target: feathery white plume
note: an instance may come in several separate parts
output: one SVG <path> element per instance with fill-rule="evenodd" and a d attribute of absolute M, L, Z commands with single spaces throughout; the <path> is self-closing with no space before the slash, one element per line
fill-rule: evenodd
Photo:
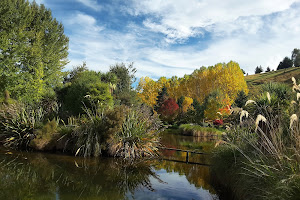
<path fill-rule="evenodd" d="M 296 80 L 293 76 L 292 78 L 292 81 L 295 86 L 296 84 Z"/>
<path fill-rule="evenodd" d="M 290 128 L 291 128 L 294 122 L 299 120 L 298 119 L 298 118 L 296 114 L 293 114 L 290 118 Z"/>
<path fill-rule="evenodd" d="M 248 118 L 249 114 L 247 111 L 243 110 L 242 109 L 240 116 L 240 123 L 241 123 L 244 116 L 247 118 Z"/>
<path fill-rule="evenodd" d="M 270 104 L 271 100 L 270 94 L 271 93 L 267 92 L 267 97 Z"/>
<path fill-rule="evenodd" d="M 256 103 L 254 100 L 248 100 L 245 105 L 246 106 L 251 103 L 257 104 Z"/>
<path fill-rule="evenodd" d="M 259 114 L 256 119 L 255 126 L 256 124 L 256 130 L 258 126 L 260 121 L 262 121 L 266 123 L 267 121 L 265 117 Z"/>

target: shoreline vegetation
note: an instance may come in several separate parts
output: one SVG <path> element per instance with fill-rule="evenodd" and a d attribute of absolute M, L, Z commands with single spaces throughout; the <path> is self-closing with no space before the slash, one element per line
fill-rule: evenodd
<path fill-rule="evenodd" d="M 220 136 L 221 136 L 223 132 L 220 130 L 216 128 L 212 127 L 204 127 L 200 125 L 190 124 L 181 124 L 179 127 L 179 129 L 183 135 L 198 137 L 208 137 L 216 139 Z"/>
<path fill-rule="evenodd" d="M 222 145 L 215 149 L 212 160 L 212 170 L 218 184 L 220 185 L 231 193 L 231 199 L 266 199 L 271 200 L 276 199 L 295 200 L 299 199 L 300 189 L 300 148 L 299 121 L 300 107 L 299 101 L 300 89 L 296 82 L 295 78 L 292 78 L 293 86 L 293 94 L 290 87 L 280 84 L 270 83 L 263 86 L 262 91 L 262 95 L 253 100 L 248 100 L 244 109 L 237 116 L 239 122 L 232 126 L 228 132 Z"/>

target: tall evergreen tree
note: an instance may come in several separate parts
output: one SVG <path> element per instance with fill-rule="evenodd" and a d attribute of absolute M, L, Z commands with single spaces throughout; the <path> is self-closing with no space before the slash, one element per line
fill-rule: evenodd
<path fill-rule="evenodd" d="M 259 73 L 263 72 L 263 69 L 260 65 L 259 67 L 257 66 L 255 70 L 255 74 L 259 74 Z"/>
<path fill-rule="evenodd" d="M 285 57 L 283 60 L 283 61 L 280 62 L 277 68 L 277 70 L 282 69 L 284 69 L 289 68 L 293 66 L 293 62 L 289 57 Z"/>
<path fill-rule="evenodd" d="M 64 30 L 63 25 L 53 18 L 50 10 L 46 9 L 44 5 L 38 5 L 34 2 L 30 3 L 26 0 L 1 0 L 0 3 L 0 76 L 0 90 L 7 90 L 11 93 L 11 97 L 27 101 L 37 101 L 46 93 L 51 90 L 61 82 L 63 77 L 62 69 L 67 64 L 68 48 L 68 38 L 64 34 Z"/>
<path fill-rule="evenodd" d="M 156 100 L 156 105 L 154 107 L 155 110 L 158 111 L 164 102 L 164 101 L 168 99 L 168 94 L 166 86 L 163 86 L 162 90 L 159 92 Z"/>
<path fill-rule="evenodd" d="M 295 48 L 292 53 L 292 57 L 291 58 L 293 63 L 295 67 L 300 67 L 300 49 Z"/>

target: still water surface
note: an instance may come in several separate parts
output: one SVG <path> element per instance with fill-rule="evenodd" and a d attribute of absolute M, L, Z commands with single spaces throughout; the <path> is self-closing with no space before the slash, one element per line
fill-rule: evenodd
<path fill-rule="evenodd" d="M 185 161 L 186 153 L 171 151 L 166 151 L 162 152 L 164 158 L 169 160 L 151 160 L 139 162 L 134 165 L 127 163 L 120 159 L 109 158 L 91 159 L 85 159 L 73 156 L 53 154 L 39 153 L 19 152 L 0 149 L 0 199 L 11 200 L 21 199 L 54 200 L 74 200 L 78 199 L 89 200 L 98 200 L 145 199 L 201 199 L 206 200 L 215 199 L 219 199 L 210 183 L 209 166 L 201 165 L 187 164 L 183 162 L 175 162 L 171 160 Z M 163 144 L 168 147 L 187 149 L 187 143 L 192 142 L 200 143 L 201 139 L 188 136 L 181 136 L 169 134 L 164 134 L 162 138 Z M 191 161 L 205 164 L 209 164 L 209 156 L 197 155 L 190 156 Z M 201 151 L 209 151 L 210 144 L 206 142 Z"/>

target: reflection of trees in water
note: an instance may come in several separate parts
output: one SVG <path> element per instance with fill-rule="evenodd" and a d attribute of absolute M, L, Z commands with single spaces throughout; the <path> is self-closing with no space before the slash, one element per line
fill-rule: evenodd
<path fill-rule="evenodd" d="M 199 188 L 201 187 L 208 190 L 214 194 L 214 189 L 210 185 L 210 168 L 206 166 L 188 164 L 177 162 L 167 161 L 163 160 L 156 165 L 155 164 L 155 169 L 164 169 L 168 172 L 176 172 L 181 175 L 185 175 L 188 181 L 192 184 Z M 182 145 L 182 143 L 190 143 L 196 144 L 206 143 L 215 142 L 208 137 L 204 138 L 202 137 L 184 136 L 172 134 L 166 134 L 168 133 L 162 135 L 162 144 L 167 147 L 185 149 L 190 149 Z M 170 160 L 174 160 L 185 161 L 186 157 L 186 152 L 182 152 L 167 150 L 162 151 L 162 157 Z M 197 163 L 208 164 L 210 163 L 210 156 L 205 155 L 189 154 L 189 161 Z M 209 144 L 205 146 L 210 146 Z M 204 151 L 207 149 L 203 149 Z"/>
<path fill-rule="evenodd" d="M 214 189 L 210 186 L 210 168 L 206 166 L 197 165 L 193 164 L 189 164 L 177 162 L 162 160 L 155 165 L 155 169 L 157 170 L 164 169 L 168 172 L 176 172 L 180 174 L 180 175 L 184 175 L 186 178 L 190 183 L 195 185 L 195 187 L 199 188 L 203 188 L 210 191 L 210 193 L 215 193 Z"/>
<path fill-rule="evenodd" d="M 154 170 L 147 161 L 133 164 L 127 163 L 121 160 L 105 158 L 99 160 L 93 159 L 85 160 L 81 158 L 77 158 L 65 156 L 60 156 L 37 154 L 20 154 L 19 156 L 9 155 L 0 155 L 0 199 L 30 199 L 38 197 L 42 199 L 53 199 L 57 194 L 62 199 L 124 199 L 127 192 L 131 192 L 133 194 L 135 190 L 144 187 L 152 190 L 150 178 L 153 177 L 159 180 Z"/>

